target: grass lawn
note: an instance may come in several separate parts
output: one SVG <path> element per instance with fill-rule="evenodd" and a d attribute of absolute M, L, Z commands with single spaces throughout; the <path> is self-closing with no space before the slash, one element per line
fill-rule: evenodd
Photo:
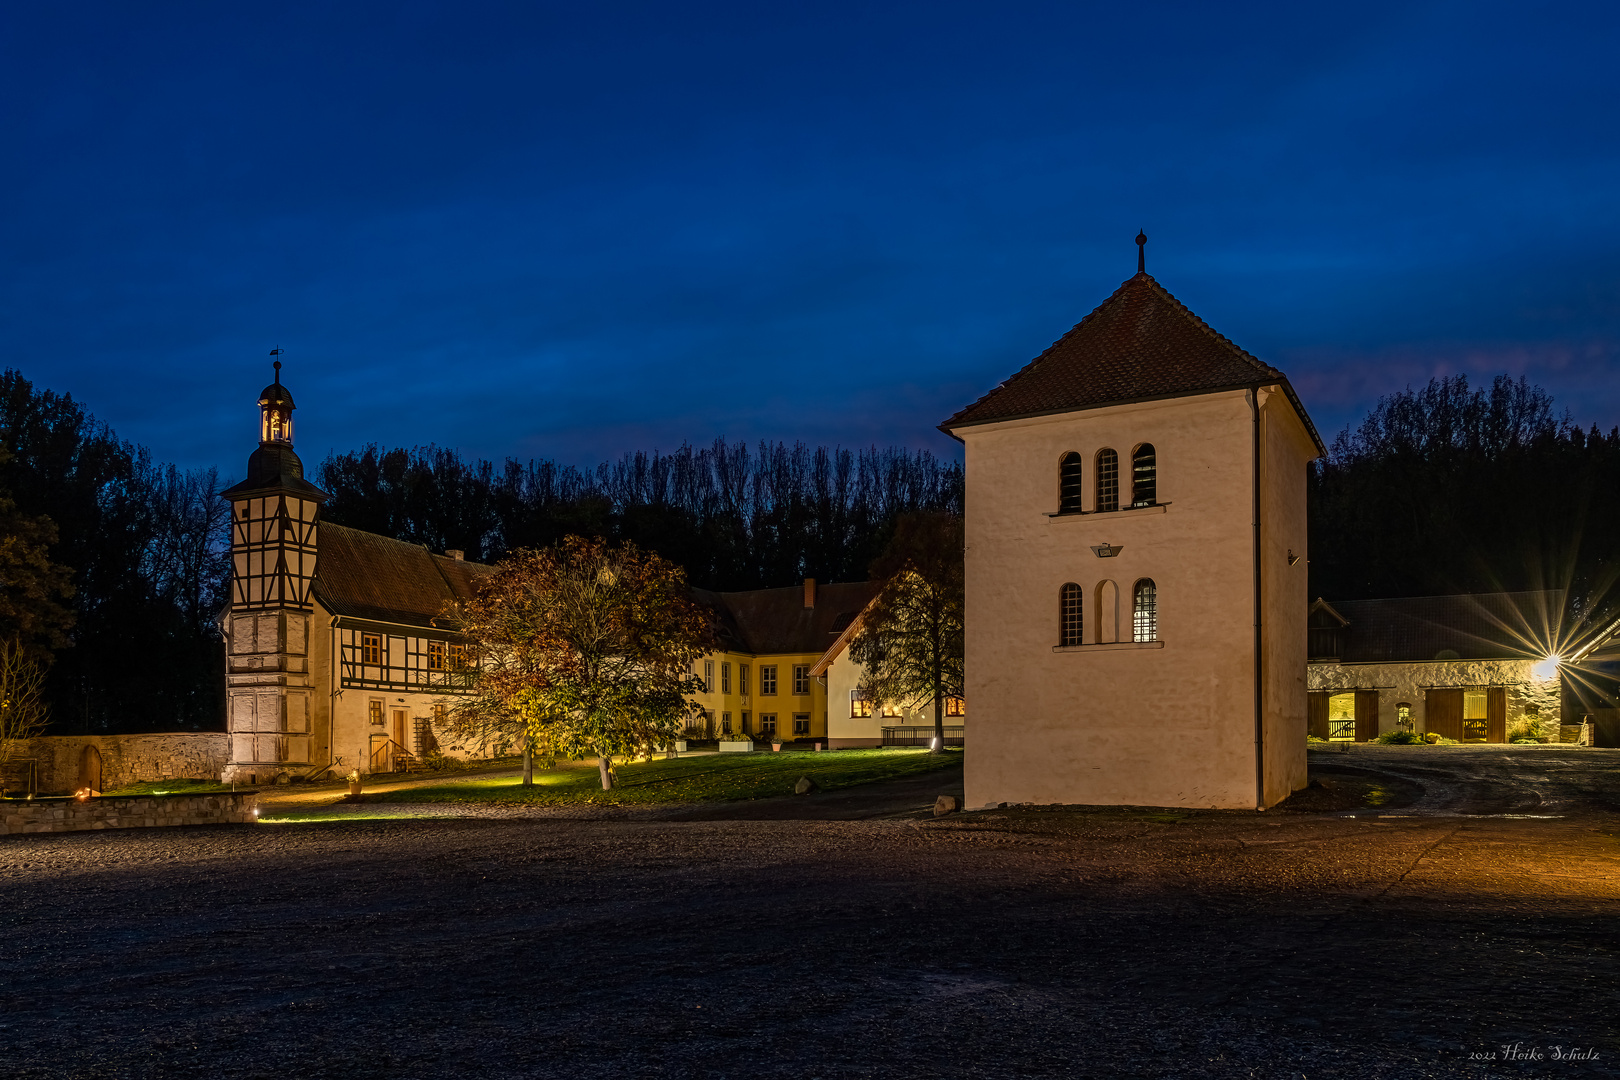
<path fill-rule="evenodd" d="M 597 769 L 576 767 L 535 772 L 533 787 L 522 787 L 520 775 L 472 780 L 361 795 L 358 801 L 386 803 L 455 803 L 488 802 L 540 805 L 590 804 L 619 805 L 743 800 L 790 795 L 799 777 L 808 775 L 822 791 L 883 781 L 961 764 L 959 750 L 932 756 L 926 748 L 883 748 L 826 752 L 790 751 L 779 753 L 728 754 L 621 764 L 616 769 L 619 785 L 609 793 L 601 791 Z"/>
<path fill-rule="evenodd" d="M 180 795 L 202 794 L 233 791 L 232 786 L 213 779 L 170 779 L 135 783 L 112 790 L 104 791 L 102 796 L 143 796 L 173 794 Z"/>

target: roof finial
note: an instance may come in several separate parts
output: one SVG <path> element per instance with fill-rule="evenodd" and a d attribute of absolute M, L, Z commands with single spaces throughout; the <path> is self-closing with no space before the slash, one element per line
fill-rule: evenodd
<path fill-rule="evenodd" d="M 1145 246 L 1147 238 L 1144 232 L 1140 230 L 1135 240 L 1139 248 L 1138 257 L 1138 273 L 1145 273 Z"/>
<path fill-rule="evenodd" d="M 274 384 L 279 386 L 279 373 L 282 365 L 278 358 L 272 363 L 275 371 Z M 271 350 L 269 354 L 275 357 L 281 355 L 284 350 L 278 347 Z"/>

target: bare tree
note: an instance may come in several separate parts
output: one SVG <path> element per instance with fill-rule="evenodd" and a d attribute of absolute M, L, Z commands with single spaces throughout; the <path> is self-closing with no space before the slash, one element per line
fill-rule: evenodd
<path fill-rule="evenodd" d="M 18 637 L 0 640 L 0 787 L 9 771 L 17 751 L 29 741 L 43 734 L 48 716 L 43 696 L 45 665 L 28 651 Z"/>
<path fill-rule="evenodd" d="M 861 616 L 861 627 L 851 647 L 851 655 L 866 671 L 865 691 L 873 700 L 893 702 L 913 708 L 932 701 L 935 731 L 934 753 L 944 752 L 944 708 L 946 699 L 964 694 L 964 576 L 962 519 L 948 513 L 905 514 L 898 520 L 895 536 L 882 556 L 872 564 L 872 576 L 883 581 L 879 593 Z"/>

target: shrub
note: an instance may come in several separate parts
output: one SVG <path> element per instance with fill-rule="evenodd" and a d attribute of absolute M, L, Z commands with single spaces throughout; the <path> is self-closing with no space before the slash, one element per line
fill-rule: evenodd
<path fill-rule="evenodd" d="M 1424 734 L 1423 738 L 1429 745 L 1460 745 L 1459 741 L 1432 732 Z"/>
<path fill-rule="evenodd" d="M 1405 745 L 1424 744 L 1426 740 L 1424 735 L 1405 729 L 1397 729 L 1379 735 L 1376 741 L 1381 744 L 1392 745 Z"/>
<path fill-rule="evenodd" d="M 1325 744 L 1330 741 L 1310 734 L 1307 738 L 1307 744 Z"/>

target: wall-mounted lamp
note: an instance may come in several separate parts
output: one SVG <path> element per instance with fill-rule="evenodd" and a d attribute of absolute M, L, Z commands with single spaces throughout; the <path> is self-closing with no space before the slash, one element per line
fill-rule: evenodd
<path fill-rule="evenodd" d="M 1091 548 L 1098 558 L 1107 558 L 1117 556 L 1123 549 L 1122 545 L 1116 546 L 1105 543 L 1092 546 Z"/>

